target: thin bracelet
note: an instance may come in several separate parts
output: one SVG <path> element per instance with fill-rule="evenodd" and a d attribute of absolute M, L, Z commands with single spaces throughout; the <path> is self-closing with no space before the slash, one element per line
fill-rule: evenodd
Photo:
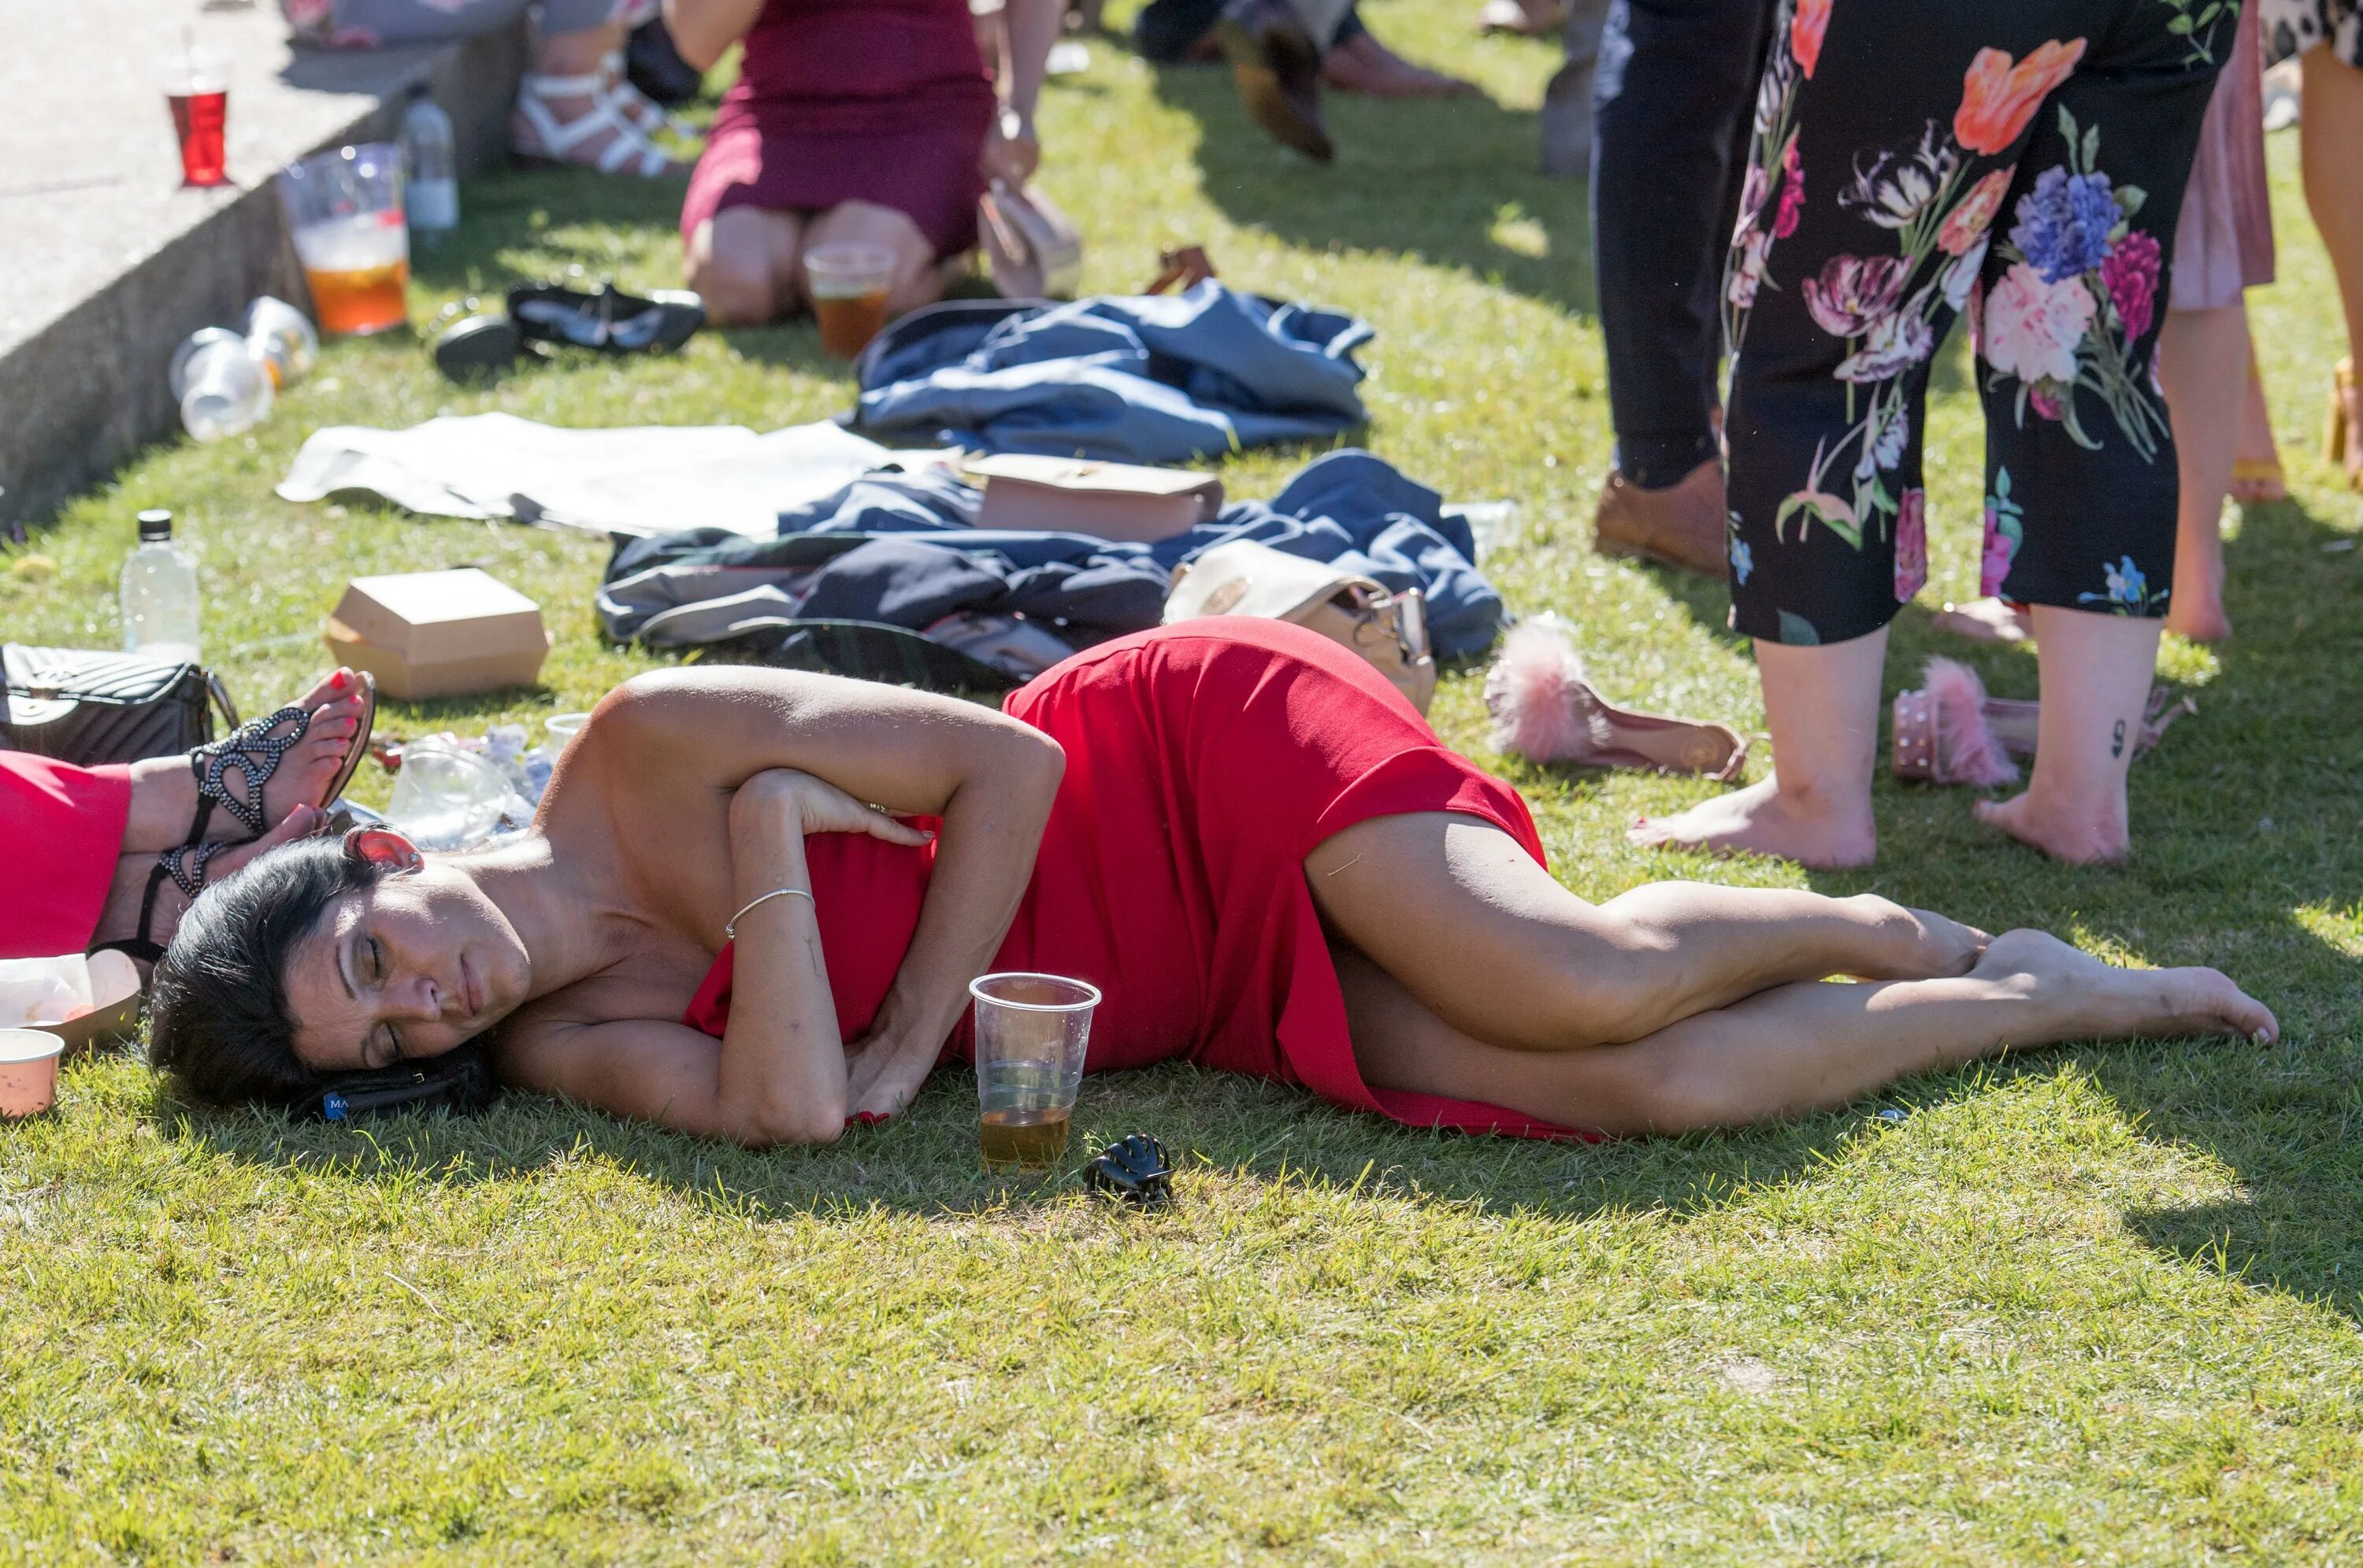
<path fill-rule="evenodd" d="M 783 887 L 765 893 L 751 900 L 738 911 L 725 926 L 726 941 L 735 941 L 735 928 L 738 920 L 759 906 L 771 900 L 785 896 L 802 897 L 814 903 L 816 911 L 816 901 L 809 890 L 802 888 Z"/>

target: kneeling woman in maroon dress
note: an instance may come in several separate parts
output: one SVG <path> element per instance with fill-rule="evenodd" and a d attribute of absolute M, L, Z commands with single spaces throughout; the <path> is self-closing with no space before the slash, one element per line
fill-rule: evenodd
<path fill-rule="evenodd" d="M 2117 970 L 2033 930 L 1994 936 L 1876 898 L 1656 883 L 1593 906 L 1557 883 L 1519 796 L 1453 753 L 1369 665 L 1315 634 L 1284 624 L 1218 617 L 1122 638 L 1067 660 L 991 710 L 913 690 L 811 675 L 736 668 L 647 674 L 610 694 L 566 755 L 530 835 L 484 854 L 425 856 L 384 829 L 278 849 L 197 900 L 157 974 L 153 1054 L 205 1098 L 294 1101 L 320 1093 L 322 1074 L 434 1055 L 485 1035 L 503 1079 L 682 1130 L 755 1144 L 834 1140 L 850 1117 L 898 1110 L 941 1057 L 964 1052 L 967 982 L 990 969 L 1051 969 L 1101 988 L 1087 1071 L 1179 1059 L 1300 1085 L 1334 1102 L 1420 1125 L 1542 1135 L 1670 1132 L 1759 1121 L 1845 1103 L 1905 1074 L 2051 1041 L 2201 1033 L 2272 1039 L 2273 1016 L 2213 969 Z"/>
<path fill-rule="evenodd" d="M 993 178 L 1022 185 L 1039 156 L 1032 122 L 1048 54 L 1061 20 L 1058 0 L 1007 0 L 1007 110 L 997 104 L 966 0 L 666 0 L 665 14 L 681 54 L 701 69 L 711 67 L 734 41 L 745 45 L 739 77 L 722 102 L 704 152 L 693 171 L 682 218 L 690 283 L 719 324 L 761 324 L 793 313 L 809 298 L 804 257 L 817 245 L 847 243 L 883 246 L 895 259 L 887 310 L 896 315 L 941 297 L 943 261 L 975 247 L 977 204 Z"/>

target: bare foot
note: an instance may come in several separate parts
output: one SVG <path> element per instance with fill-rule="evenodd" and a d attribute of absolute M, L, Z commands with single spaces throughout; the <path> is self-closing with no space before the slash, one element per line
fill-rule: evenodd
<path fill-rule="evenodd" d="M 316 804 L 347 759 L 359 730 L 362 701 L 361 683 L 351 670 L 339 668 L 291 704 L 313 715 L 302 740 L 285 753 L 262 792 L 262 813 L 266 828 L 283 820 L 297 804 Z M 176 755 L 133 765 L 133 796 L 121 847 L 127 855 L 151 854 L 185 843 L 199 803 L 196 780 L 185 756 Z M 206 823 L 207 836 L 230 843 L 247 836 L 247 829 L 236 816 L 217 808 Z M 242 800 L 246 798 L 244 779 L 235 765 L 224 775 L 224 790 Z"/>
<path fill-rule="evenodd" d="M 121 856 L 93 940 L 97 943 L 129 939 L 140 935 L 139 922 L 149 882 L 158 862 L 153 853 Z M 205 864 L 205 884 L 213 885 L 272 849 L 303 837 L 319 828 L 323 814 L 309 805 L 297 806 L 263 837 L 220 850 Z M 168 875 L 159 883 L 146 938 L 168 945 L 191 900 Z"/>
<path fill-rule="evenodd" d="M 1985 597 L 1958 606 L 1947 602 L 1942 611 L 1931 618 L 1933 627 L 1971 641 L 1988 644 L 2018 644 L 2034 640 L 2033 620 L 2025 610 L 1998 598 Z"/>
<path fill-rule="evenodd" d="M 2024 988 L 2029 998 L 2060 1009 L 2059 1039 L 2170 1038 L 2199 1035 L 2233 1035 L 2269 1044 L 2280 1037 L 2274 1014 L 2214 968 L 2128 969 L 2108 965 L 2044 932 L 2020 928 L 1995 937 L 1972 972 L 1973 977 Z"/>
<path fill-rule="evenodd" d="M 1626 834 L 1627 842 L 1642 847 L 1684 847 L 1770 855 L 1822 869 L 1869 866 L 1876 855 L 1876 828 L 1867 800 L 1844 811 L 1818 810 L 1780 793 L 1777 777 L 1713 799 L 1669 818 L 1642 818 Z"/>
<path fill-rule="evenodd" d="M 1972 808 L 1974 817 L 2056 858 L 2073 864 L 2095 864 L 2120 861 L 2129 853 L 2129 834 L 2122 801 L 2101 812 L 2056 812 L 2046 808 L 2030 790 L 2002 801 L 1980 801 Z"/>
<path fill-rule="evenodd" d="M 1861 912 L 1867 923 L 1892 946 L 1873 964 L 1856 972 L 1852 977 L 1869 980 L 1957 977 L 1970 973 L 1993 938 L 1988 933 L 1931 911 L 1909 908 L 1876 895 L 1863 894 L 1843 900 Z"/>
<path fill-rule="evenodd" d="M 1370 34 L 1362 32 L 1333 48 L 1323 59 L 1321 68 L 1322 84 L 1334 90 L 1381 97 L 1447 97 L 1466 95 L 1479 91 L 1474 83 L 1418 66 L 1392 53 Z"/>

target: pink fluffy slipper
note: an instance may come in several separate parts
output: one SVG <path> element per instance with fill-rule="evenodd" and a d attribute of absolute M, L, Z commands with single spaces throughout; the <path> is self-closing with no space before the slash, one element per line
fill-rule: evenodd
<path fill-rule="evenodd" d="M 1486 679 L 1484 694 L 1497 747 L 1538 762 L 1571 762 L 1589 766 L 1649 768 L 1705 775 L 1724 781 L 1736 778 L 1746 761 L 1746 742 L 1730 727 L 1621 709 L 1607 703 L 1589 683 L 1581 661 L 1562 626 L 1546 617 L 1514 626 Z"/>
<path fill-rule="evenodd" d="M 1925 668 L 1924 689 L 1898 693 L 1892 708 L 1892 768 L 1899 777 L 1941 783 L 1994 787 L 2017 782 L 2021 771 L 1989 720 L 1990 703 L 1979 677 L 1964 664 L 1946 657 L 1931 657 Z"/>

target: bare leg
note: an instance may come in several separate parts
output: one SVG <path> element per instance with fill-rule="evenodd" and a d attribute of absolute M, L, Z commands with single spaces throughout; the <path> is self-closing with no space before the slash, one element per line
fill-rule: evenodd
<path fill-rule="evenodd" d="M 2351 355 L 2363 337 L 2363 203 L 2355 198 L 2363 188 L 2363 72 L 2338 60 L 2325 41 L 2302 56 L 2303 114 L 2301 122 L 2301 160 L 2308 205 L 2330 257 L 2343 304 Z M 2348 476 L 2363 475 L 2363 438 L 2352 438 L 2347 448 Z M 2363 388 L 2349 399 L 2349 429 L 2363 425 Z"/>
<path fill-rule="evenodd" d="M 2041 701 L 2036 761 L 2028 790 L 2006 801 L 1976 803 L 1977 817 L 2062 860 L 2085 863 L 2120 859 L 2130 848 L 2125 780 L 2155 668 L 2161 621 L 2039 605 L 2033 609 L 2041 653 Z"/>
<path fill-rule="evenodd" d="M 1451 1026 L 1379 966 L 1348 950 L 1337 955 L 1358 1066 L 1374 1087 L 1485 1101 L 1564 1125 L 1623 1135 L 1679 1132 L 1757 1122 L 1846 1104 L 1900 1077 L 2015 1049 L 2067 1041 L 2225 1033 L 2268 1043 L 2279 1035 L 2273 1015 L 2212 968 L 2143 971 L 2112 968 L 2040 932 L 2019 930 L 1996 938 L 1965 977 L 1874 984 L 1783 984 L 1725 1008 L 1699 1013 L 1628 1043 L 1549 1053 L 1502 1048 Z"/>
<path fill-rule="evenodd" d="M 2235 500 L 2244 504 L 2285 500 L 2288 493 L 2252 341 L 2246 378 L 2246 392 L 2231 491 Z"/>
<path fill-rule="evenodd" d="M 92 940 L 94 944 L 128 939 L 139 935 L 139 920 L 156 864 L 155 853 L 128 854 L 120 858 Z M 215 883 L 270 850 L 315 832 L 323 821 L 321 813 L 308 805 L 295 808 L 261 838 L 218 852 L 206 866 L 206 883 Z M 168 877 L 158 888 L 147 939 L 167 944 L 191 901 Z"/>
<path fill-rule="evenodd" d="M 348 756 L 359 726 L 360 700 L 349 671 L 341 668 L 324 678 L 294 704 L 315 714 L 303 740 L 284 756 L 262 796 L 265 823 L 277 823 L 299 804 L 316 802 Z M 183 845 L 187 839 L 199 800 L 195 779 L 185 755 L 148 759 L 130 765 L 131 799 L 120 848 L 126 856 L 144 857 L 142 877 L 157 853 Z M 228 843 L 250 836 L 239 820 L 216 806 L 205 829 L 207 838 Z M 233 793 L 241 788 L 234 772 L 225 782 Z"/>
<path fill-rule="evenodd" d="M 796 273 L 804 225 L 802 215 L 749 206 L 727 207 L 697 227 L 688 248 L 687 282 L 702 298 L 714 323 L 723 326 L 764 325 L 793 311 L 800 294 Z"/>
<path fill-rule="evenodd" d="M 941 299 L 944 289 L 943 271 L 937 266 L 933 246 L 910 215 L 893 208 L 863 201 L 849 201 L 815 216 L 806 226 L 804 250 L 825 244 L 853 243 L 882 246 L 893 252 L 895 271 L 888 303 L 889 314 L 898 315 Z"/>
<path fill-rule="evenodd" d="M 2033 624 L 2026 609 L 1997 597 L 1987 596 L 1958 605 L 1949 602 L 1930 621 L 1934 627 L 1974 642 L 1991 644 L 2018 644 L 2033 640 Z"/>
<path fill-rule="evenodd" d="M 1756 645 L 1775 763 L 1774 777 L 1667 818 L 1641 820 L 1626 836 L 1644 846 L 1681 846 L 1767 854 L 1823 868 L 1869 865 L 1876 855 L 1876 828 L 1869 797 L 1876 754 L 1880 680 L 1888 636 L 1884 627 L 1873 635 L 1824 646 L 1788 646 L 1758 640 Z"/>
<path fill-rule="evenodd" d="M 1987 942 L 1984 933 L 1874 897 L 1836 900 L 1802 891 L 1663 883 L 1639 888 L 1595 907 L 1562 888 L 1506 834 L 1481 820 L 1443 812 L 1371 818 L 1326 839 L 1305 860 L 1307 879 L 1325 921 L 1454 1026 L 1502 1047 L 1550 1051 L 1636 1039 L 1703 1010 L 1722 1006 L 1779 983 L 1844 974 L 1883 978 L 1965 974 Z M 1419 919 L 1404 919 L 1404 889 L 1418 889 Z"/>
<path fill-rule="evenodd" d="M 1390 50 L 1367 30 L 1337 42 L 1321 60 L 1321 82 L 1335 90 L 1382 97 L 1444 97 L 1464 95 L 1479 91 L 1472 83 L 1416 65 Z"/>
<path fill-rule="evenodd" d="M 2180 483 L 2177 550 L 2168 628 L 2195 641 L 2214 642 L 2230 635 L 2231 627 L 2223 609 L 2224 560 L 2220 519 L 2239 440 L 2248 349 L 2246 311 L 2239 304 L 2213 310 L 2169 310 L 2161 334 L 2159 369 L 2173 426 Z"/>

